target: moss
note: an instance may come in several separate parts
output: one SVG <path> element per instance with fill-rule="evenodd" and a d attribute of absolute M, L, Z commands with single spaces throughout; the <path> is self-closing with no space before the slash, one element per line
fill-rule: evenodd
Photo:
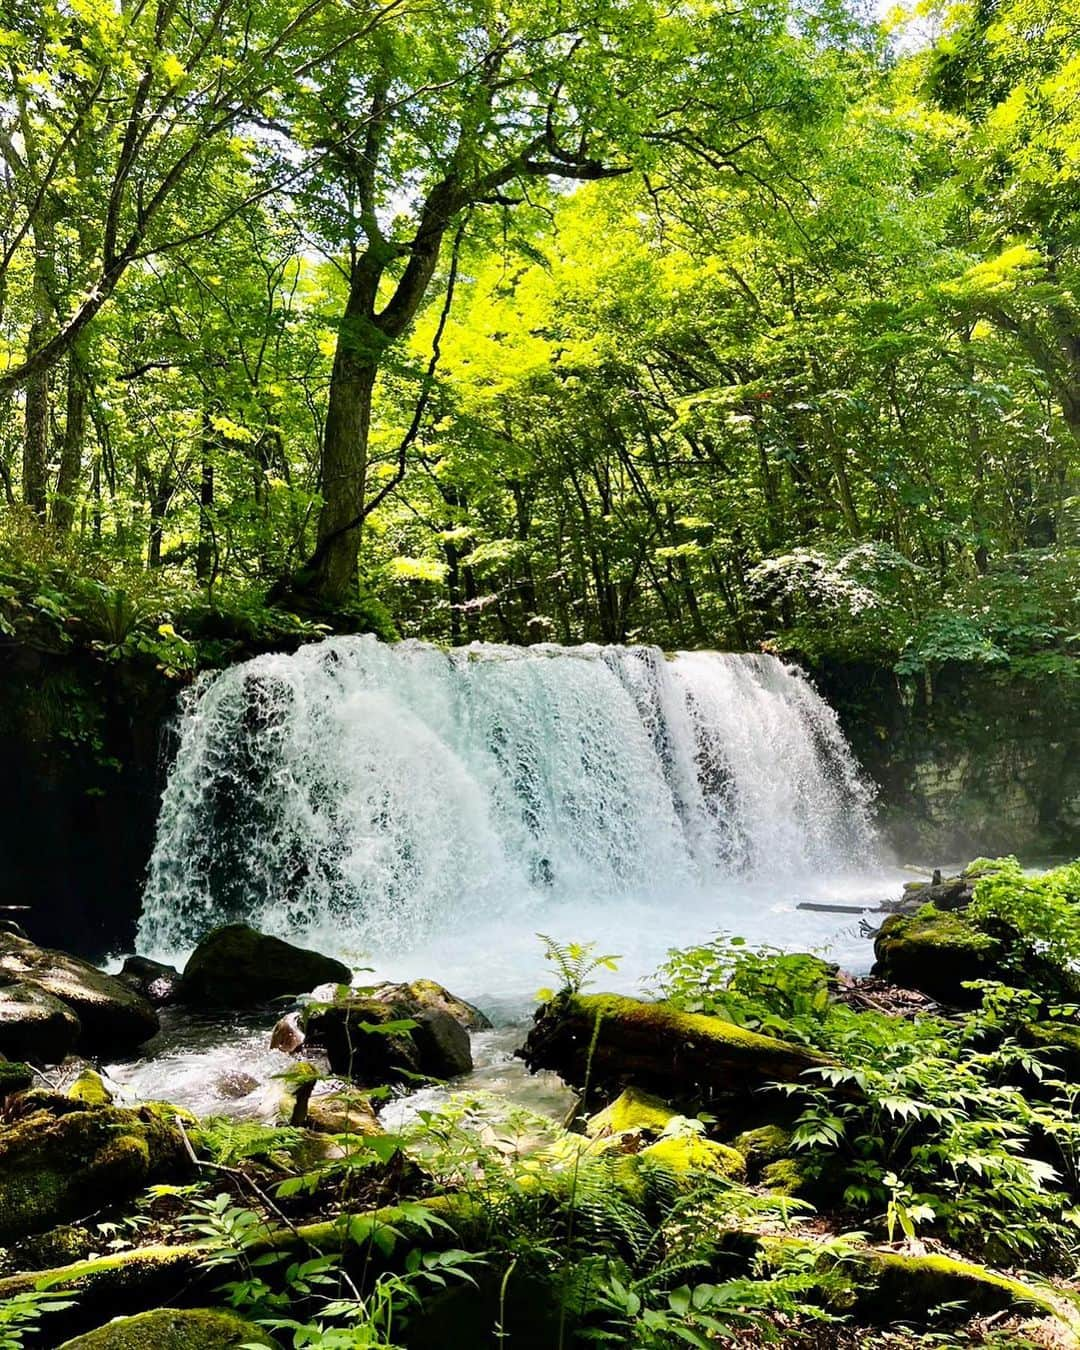
<path fill-rule="evenodd" d="M 665 1002 L 650 1003 L 614 994 L 562 995 L 540 1009 L 521 1054 L 531 1069 L 553 1069 L 569 1083 L 608 1092 L 634 1083 L 638 1090 L 706 1102 L 740 1093 L 746 1095 L 772 1080 L 790 1081 L 828 1060 L 805 1047 L 764 1036 L 713 1016 L 684 1012 Z"/>
<path fill-rule="evenodd" d="M 1047 1052 L 1048 1056 L 1062 1070 L 1069 1082 L 1080 1082 L 1080 1026 L 1052 1021 L 1033 1023 L 1023 1027 L 1019 1035 L 1020 1042 L 1030 1048 Z"/>
<path fill-rule="evenodd" d="M 776 1195 L 795 1197 L 805 1196 L 811 1188 L 812 1183 L 806 1164 L 799 1159 L 791 1157 L 783 1157 L 770 1162 L 761 1170 L 760 1177 L 761 1184 Z"/>
<path fill-rule="evenodd" d="M 606 1108 L 589 1119 L 586 1124 L 585 1133 L 591 1137 L 629 1133 L 661 1135 L 678 1113 L 660 1098 L 630 1087 Z"/>
<path fill-rule="evenodd" d="M 751 1174 L 757 1173 L 766 1165 L 787 1157 L 791 1151 L 791 1133 L 777 1124 L 768 1124 L 745 1131 L 731 1141 L 732 1145 L 745 1157 Z"/>
<path fill-rule="evenodd" d="M 60 1350 L 228 1350 L 247 1345 L 273 1346 L 277 1345 L 261 1328 L 232 1314 L 204 1309 L 158 1309 L 132 1317 L 121 1318 L 64 1344 Z"/>
<path fill-rule="evenodd" d="M 742 1154 L 732 1147 L 704 1139 L 694 1133 L 664 1138 L 642 1150 L 640 1157 L 664 1167 L 681 1177 L 694 1173 L 706 1173 L 735 1180 L 745 1179 L 746 1161 Z"/>
<path fill-rule="evenodd" d="M 893 915 L 886 919 L 875 940 L 874 974 L 901 986 L 916 989 L 943 1001 L 956 1004 L 972 1004 L 978 997 L 963 987 L 966 982 L 993 977 L 1002 956 L 1002 945 L 997 939 L 978 929 L 958 912 L 939 910 L 928 904 L 912 916 Z"/>
<path fill-rule="evenodd" d="M 991 1313 L 1008 1308 L 1034 1308 L 1045 1314 L 1058 1315 L 1058 1308 L 1049 1296 L 1020 1281 L 977 1264 L 940 1255 L 918 1256 L 869 1249 L 852 1259 L 858 1285 L 855 1298 L 855 1312 L 858 1319 L 873 1322 L 891 1322 L 908 1316 L 924 1322 L 928 1310 L 947 1303 L 962 1304 L 966 1315 Z"/>
<path fill-rule="evenodd" d="M 34 1080 L 33 1072 L 27 1064 L 17 1062 L 0 1061 L 0 1100 L 15 1093 L 29 1089 L 32 1085 Z"/>
<path fill-rule="evenodd" d="M 0 1241 L 45 1230 L 89 1211 L 124 1202 L 151 1182 L 186 1175 L 191 1164 L 179 1132 L 152 1111 L 122 1109 L 109 1106 L 90 1107 L 65 1097 L 29 1092 L 21 1102 L 21 1114 L 0 1130 Z"/>
<path fill-rule="evenodd" d="M 68 1090 L 68 1095 L 73 1099 L 92 1106 L 101 1105 L 112 1105 L 113 1097 L 106 1087 L 100 1075 L 90 1068 L 85 1068 Z"/>

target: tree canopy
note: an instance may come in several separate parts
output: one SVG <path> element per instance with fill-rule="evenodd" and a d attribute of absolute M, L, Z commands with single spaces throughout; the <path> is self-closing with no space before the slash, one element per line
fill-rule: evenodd
<path fill-rule="evenodd" d="M 74 568 L 110 586 L 156 594 L 161 611 L 266 596 L 304 614 L 378 595 L 399 632 L 445 640 L 653 641 L 669 646 L 774 646 L 923 665 L 953 658 L 1071 669 L 1080 627 L 1080 240 L 1077 9 L 1040 0 L 981 0 L 883 24 L 844 4 L 657 5 L 648 0 L 448 4 L 262 0 L 15 6 L 0 37 L 0 471 L 6 503 L 0 530 L 9 565 Z"/>

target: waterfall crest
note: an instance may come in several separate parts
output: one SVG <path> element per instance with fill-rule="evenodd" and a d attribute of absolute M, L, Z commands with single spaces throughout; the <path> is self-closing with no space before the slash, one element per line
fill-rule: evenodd
<path fill-rule="evenodd" d="M 553 899 L 612 902 L 614 925 L 620 896 L 676 904 L 679 892 L 761 875 L 792 876 L 864 866 L 874 853 L 867 788 L 830 708 L 799 672 L 771 656 L 692 651 L 668 659 L 654 648 L 475 645 L 447 652 L 416 641 L 387 646 L 368 636 L 327 640 L 289 655 L 266 655 L 203 679 L 184 697 L 178 752 L 164 792 L 139 933 L 140 951 L 172 954 L 190 947 L 215 923 L 243 919 L 267 931 L 319 940 L 328 949 L 381 952 L 403 949 L 444 927 L 525 910 L 542 926 L 543 905 Z"/>

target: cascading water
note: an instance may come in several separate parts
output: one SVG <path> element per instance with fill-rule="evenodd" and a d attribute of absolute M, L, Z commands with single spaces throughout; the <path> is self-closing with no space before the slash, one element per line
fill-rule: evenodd
<path fill-rule="evenodd" d="M 186 697 L 178 753 L 164 794 L 139 936 L 139 950 L 170 956 L 189 948 L 214 924 L 241 918 L 263 929 L 386 966 L 449 935 L 486 931 L 487 949 L 474 950 L 476 983 L 511 930 L 529 935 L 560 920 L 573 938 L 609 929 L 620 943 L 634 924 L 660 929 L 658 952 L 675 941 L 688 896 L 708 914 L 705 928 L 729 926 L 732 897 L 771 899 L 795 893 L 811 878 L 863 870 L 874 858 L 867 790 L 831 710 L 799 673 L 771 656 L 693 652 L 667 659 L 655 648 L 471 646 L 448 652 L 414 641 L 391 645 L 361 637 L 329 640 L 288 655 L 265 655 L 201 681 Z"/>

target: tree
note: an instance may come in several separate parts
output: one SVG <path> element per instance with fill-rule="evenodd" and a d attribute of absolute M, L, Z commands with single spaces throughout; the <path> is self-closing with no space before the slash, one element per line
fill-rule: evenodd
<path fill-rule="evenodd" d="M 436 274 L 444 240 L 462 217 L 479 208 L 510 209 L 531 199 L 534 184 L 612 178 L 637 170 L 672 173 L 676 161 L 690 157 L 718 172 L 738 172 L 744 156 L 769 157 L 769 124 L 784 113 L 807 117 L 816 88 L 784 8 L 755 15 L 712 3 L 674 11 L 637 0 L 491 4 L 486 0 L 459 0 L 386 23 L 359 61 L 340 61 L 295 102 L 299 135 L 333 164 L 333 179 L 315 175 L 307 202 L 330 246 L 341 250 L 349 294 L 339 322 L 323 445 L 322 494 L 317 546 L 298 585 L 330 603 L 340 602 L 355 586 L 362 523 L 406 472 L 403 464 L 369 497 L 369 446 L 374 388 L 388 353 L 410 328 Z"/>

